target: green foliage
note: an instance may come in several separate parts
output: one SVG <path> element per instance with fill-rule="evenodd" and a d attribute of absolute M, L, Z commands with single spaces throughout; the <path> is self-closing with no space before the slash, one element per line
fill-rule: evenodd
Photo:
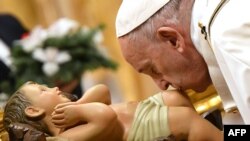
<path fill-rule="evenodd" d="M 61 82 L 66 83 L 72 80 L 76 79 L 80 79 L 82 74 L 84 71 L 98 69 L 96 68 L 102 67 L 110 69 L 117 69 L 117 63 L 110 59 L 106 57 L 97 49 L 97 44 L 93 41 L 94 37 L 97 32 L 103 29 L 103 26 L 99 26 L 88 31 L 87 32 L 80 29 L 73 33 L 71 33 L 61 37 L 55 37 L 47 38 L 42 44 L 41 48 L 54 47 L 61 51 L 66 51 L 70 54 L 71 58 L 70 62 L 66 62 L 59 65 L 60 69 L 57 73 L 50 77 L 45 74 L 42 69 L 43 63 L 37 60 L 32 57 L 32 52 L 28 53 L 24 51 L 22 45 L 17 42 L 12 49 L 12 56 L 13 66 L 12 70 L 11 75 L 16 82 L 16 86 L 11 86 L 9 82 L 7 81 L 0 82 L 0 86 L 3 91 L 8 94 L 12 94 L 19 86 L 25 82 L 29 81 L 33 81 L 44 84 L 48 84 L 50 87 L 55 86 L 55 82 Z"/>

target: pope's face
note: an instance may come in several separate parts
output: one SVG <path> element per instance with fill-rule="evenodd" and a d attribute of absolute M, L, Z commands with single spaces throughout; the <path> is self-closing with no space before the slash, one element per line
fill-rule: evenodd
<path fill-rule="evenodd" d="M 47 114 L 51 114 L 53 112 L 54 108 L 57 104 L 68 102 L 70 102 L 70 100 L 64 96 L 60 90 L 59 91 L 58 87 L 50 88 L 44 85 L 40 85 L 35 83 L 33 84 L 28 84 L 24 85 L 21 89 L 28 98 L 32 103 L 33 106 L 36 106 L 42 108 L 46 111 Z"/>
<path fill-rule="evenodd" d="M 152 78 L 161 89 L 166 90 L 170 85 L 175 88 L 183 90 L 192 89 L 198 92 L 205 90 L 210 83 L 210 79 L 205 63 L 201 57 L 197 52 L 187 51 L 179 52 L 173 44 L 159 41 L 155 42 L 150 42 L 146 39 L 142 39 L 138 42 L 135 43 L 125 37 L 123 37 L 118 39 L 121 46 L 122 52 L 124 57 L 138 72 L 146 74 L 152 77 Z"/>

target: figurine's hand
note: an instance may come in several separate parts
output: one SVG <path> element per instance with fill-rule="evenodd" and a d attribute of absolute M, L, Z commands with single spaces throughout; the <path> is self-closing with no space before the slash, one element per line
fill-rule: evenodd
<path fill-rule="evenodd" d="M 57 106 L 52 114 L 52 123 L 58 128 L 67 128 L 75 125 L 80 122 L 80 117 L 78 113 L 79 108 L 78 104 L 77 106 L 74 102 L 68 102 L 70 103 L 61 104 Z"/>

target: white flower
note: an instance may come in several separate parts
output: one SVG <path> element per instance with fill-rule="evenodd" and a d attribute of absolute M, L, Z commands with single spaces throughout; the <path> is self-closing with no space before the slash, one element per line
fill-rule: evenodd
<path fill-rule="evenodd" d="M 48 62 L 44 63 L 44 65 L 42 67 L 43 72 L 48 76 L 50 76 L 48 77 L 52 76 L 57 73 L 59 69 L 59 65 L 54 62 Z"/>
<path fill-rule="evenodd" d="M 100 45 L 103 41 L 104 38 L 102 33 L 101 30 L 97 30 L 99 31 L 95 33 L 97 34 L 95 34 L 93 40 L 95 44 Z"/>
<path fill-rule="evenodd" d="M 103 32 L 102 34 L 101 30 L 98 30 L 94 36 L 93 40 L 96 45 L 96 47 L 99 53 L 100 52 L 103 56 L 108 57 L 108 50 L 107 52 L 106 47 L 101 44 L 103 41 L 104 37 L 103 36 Z"/>
<path fill-rule="evenodd" d="M 85 34 L 89 33 L 90 29 L 88 26 L 82 26 L 81 28 L 81 32 Z"/>
<path fill-rule="evenodd" d="M 40 46 L 41 46 L 42 42 L 46 39 L 47 35 L 47 31 L 42 28 L 41 26 L 36 26 L 38 27 L 35 27 L 32 31 L 29 36 L 21 40 L 19 40 L 20 45 L 22 45 L 24 51 L 29 53 L 30 52 L 31 52 L 36 48 Z"/>
<path fill-rule="evenodd" d="M 109 55 L 108 51 L 106 47 L 102 45 L 98 45 L 97 47 L 96 45 L 96 48 L 100 54 L 101 53 L 104 57 L 108 58 L 109 56 Z"/>
<path fill-rule="evenodd" d="M 36 48 L 32 54 L 32 57 L 37 60 L 41 62 L 46 62 L 45 54 L 43 49 L 41 48 L 37 48 L 37 50 Z"/>
<path fill-rule="evenodd" d="M 48 36 L 51 37 L 60 37 L 64 36 L 69 33 L 72 32 L 76 31 L 80 26 L 76 21 L 66 18 L 62 18 L 58 20 L 48 28 Z"/>
<path fill-rule="evenodd" d="M 71 60 L 71 57 L 69 53 L 65 51 L 59 51 L 57 48 L 53 47 L 49 47 L 45 49 L 39 48 L 35 49 L 35 50 L 32 55 L 33 55 L 33 58 L 39 61 L 44 63 L 42 68 L 44 73 L 48 76 L 52 76 L 58 72 L 59 68 L 59 64 L 61 64 L 67 62 Z"/>

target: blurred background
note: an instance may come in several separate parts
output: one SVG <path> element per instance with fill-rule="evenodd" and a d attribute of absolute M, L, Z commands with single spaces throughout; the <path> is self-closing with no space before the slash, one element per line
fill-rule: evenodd
<path fill-rule="evenodd" d="M 112 96 L 113 103 L 125 101 L 137 100 L 141 100 L 160 91 L 160 90 L 148 76 L 137 73 L 129 64 L 127 64 L 122 56 L 115 34 L 115 18 L 119 6 L 122 0 L 0 0 L 0 14 L 6 13 L 11 14 L 17 18 L 21 22 L 23 26 L 29 30 L 31 30 L 37 25 L 41 25 L 46 28 L 47 27 L 60 18 L 67 17 L 77 21 L 81 24 L 91 27 L 96 26 L 101 23 L 105 25 L 105 28 L 103 32 L 104 38 L 104 45 L 110 57 L 118 63 L 118 67 L 117 70 L 98 69 L 94 71 L 84 73 L 81 83 L 81 85 L 85 90 L 93 85 L 100 83 L 104 83 L 110 87 Z M 189 95 L 197 110 L 201 113 L 215 107 L 220 107 L 220 100 L 212 86 L 210 86 L 207 91 L 202 94 L 198 94 L 190 90 L 186 91 Z"/>

